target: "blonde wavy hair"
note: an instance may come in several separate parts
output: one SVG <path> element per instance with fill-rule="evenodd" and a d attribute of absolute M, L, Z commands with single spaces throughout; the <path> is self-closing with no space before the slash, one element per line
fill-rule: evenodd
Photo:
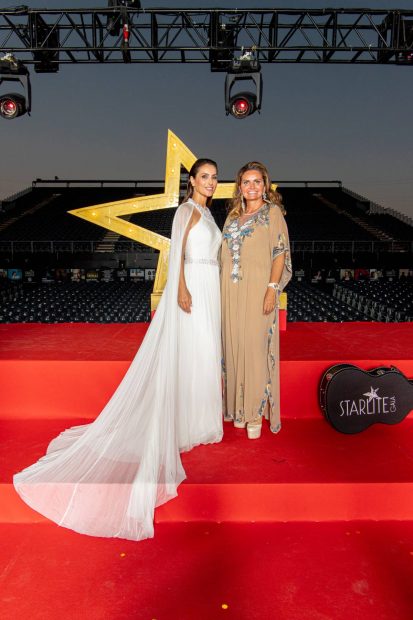
<path fill-rule="evenodd" d="M 278 205 L 284 215 L 286 214 L 282 201 L 282 197 L 280 193 L 272 189 L 271 182 L 267 168 L 261 163 L 256 161 L 252 161 L 242 166 L 238 172 L 236 177 L 234 194 L 232 199 L 229 203 L 228 216 L 231 219 L 235 219 L 241 216 L 243 212 L 243 205 L 241 187 L 242 178 L 245 172 L 253 170 L 258 172 L 262 175 L 264 182 L 264 191 L 266 195 L 265 202 Z"/>

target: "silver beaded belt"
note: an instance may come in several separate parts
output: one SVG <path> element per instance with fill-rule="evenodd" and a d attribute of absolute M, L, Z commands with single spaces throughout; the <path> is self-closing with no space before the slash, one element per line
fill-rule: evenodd
<path fill-rule="evenodd" d="M 218 261 L 215 259 L 209 259 L 197 258 L 185 257 L 185 261 L 183 261 L 187 264 L 206 264 L 218 266 Z"/>

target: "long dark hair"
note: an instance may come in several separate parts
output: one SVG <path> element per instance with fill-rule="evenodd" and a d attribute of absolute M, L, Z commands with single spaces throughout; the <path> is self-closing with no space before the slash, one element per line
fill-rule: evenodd
<path fill-rule="evenodd" d="M 193 187 L 190 181 L 190 177 L 195 178 L 200 168 L 204 165 L 210 165 L 214 166 L 218 173 L 218 168 L 217 164 L 214 160 L 207 158 L 201 158 L 196 160 L 189 171 L 187 185 L 185 195 L 182 202 L 186 202 L 190 198 L 193 196 Z M 212 202 L 212 197 L 207 199 L 207 206 L 210 207 Z"/>

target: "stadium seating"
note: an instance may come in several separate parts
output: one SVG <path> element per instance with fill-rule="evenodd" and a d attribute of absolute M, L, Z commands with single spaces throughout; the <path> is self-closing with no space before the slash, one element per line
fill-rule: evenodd
<path fill-rule="evenodd" d="M 47 284 L 22 284 L 0 289 L 1 304 L 0 319 L 1 323 L 30 322 L 57 323 L 62 322 L 92 322 L 105 323 L 118 322 L 122 323 L 148 321 L 150 316 L 150 293 L 153 286 L 152 282 L 56 282 Z M 292 322 L 298 321 L 311 322 L 378 321 L 396 321 L 413 320 L 413 284 L 406 288 L 406 284 L 394 283 L 341 283 L 334 286 L 333 293 L 320 285 L 312 285 L 303 282 L 291 281 L 288 287 L 288 320 Z M 394 285 L 387 291 L 388 284 Z"/>
<path fill-rule="evenodd" d="M 372 320 L 365 317 L 362 313 L 348 305 L 334 298 L 327 290 L 323 290 L 319 285 L 311 285 L 306 283 L 293 281 L 289 283 L 287 290 L 288 296 L 288 309 L 287 316 L 289 321 L 293 322 L 297 321 L 312 322 L 334 322 L 361 321 Z"/>
<path fill-rule="evenodd" d="M 376 226 L 386 231 L 391 236 L 398 240 L 413 241 L 413 230 L 411 226 L 387 214 L 372 214 L 368 216 L 371 223 Z"/>
<path fill-rule="evenodd" d="M 148 320 L 151 282 L 123 282 L 115 276 L 114 281 L 72 281 L 45 283 L 41 276 L 29 283 L 26 273 L 34 269 L 40 274 L 45 270 L 80 268 L 92 269 L 124 264 L 124 253 L 137 253 L 133 264 L 142 269 L 154 264 L 152 259 L 138 257 L 139 252 L 151 253 L 155 250 L 114 233 L 108 238 L 108 230 L 69 214 L 69 210 L 163 191 L 162 187 L 115 187 L 99 186 L 76 187 L 62 181 L 60 186 L 38 186 L 22 193 L 15 200 L 5 201 L 0 212 L 0 271 L 4 272 L 0 286 L 0 322 L 128 322 Z M 341 270 L 363 268 L 399 271 L 411 265 L 413 250 L 413 228 L 390 214 L 370 213 L 370 202 L 337 185 L 333 186 L 279 186 L 286 208 L 295 271 L 302 270 L 306 278 L 319 269 L 324 272 L 334 271 L 336 280 Z M 413 319 L 412 286 L 408 281 L 391 282 L 388 278 L 372 282 L 340 282 L 333 287 L 294 281 L 288 286 L 288 321 L 403 321 Z M 123 216 L 131 223 L 170 237 L 175 208 Z M 219 228 L 223 227 L 227 214 L 227 200 L 215 200 L 211 209 Z M 24 283 L 6 281 L 11 267 L 22 271 Z"/>
<path fill-rule="evenodd" d="M 12 299 L 17 295 L 19 295 L 23 284 L 11 281 L 5 278 L 0 278 L 0 309 L 5 302 Z M 0 312 L 1 315 L 1 309 Z"/>
<path fill-rule="evenodd" d="M 334 240 L 338 241 L 351 240 L 373 241 L 376 237 L 349 218 L 344 216 L 329 206 L 331 199 L 330 194 L 323 189 L 284 188 L 280 187 L 280 192 L 282 193 L 287 212 L 287 218 L 291 239 L 296 240 Z"/>
<path fill-rule="evenodd" d="M 51 323 L 70 322 L 126 323 L 135 322 L 147 322 L 150 317 L 150 293 L 153 287 L 153 282 L 134 283 L 130 282 L 70 282 L 33 285 L 22 285 L 14 290 L 14 294 L 3 301 L 0 310 L 0 323 L 33 322 Z"/>
<path fill-rule="evenodd" d="M 334 298 L 340 303 L 344 303 L 361 313 L 370 320 L 387 322 L 400 321 L 413 321 L 413 280 L 409 278 L 402 278 L 395 281 L 384 280 L 370 281 L 356 281 L 342 282 L 334 286 L 333 293 Z"/>
<path fill-rule="evenodd" d="M 305 240 L 354 241 L 378 241 L 382 232 L 389 237 L 398 240 L 413 240 L 412 227 L 389 215 L 367 214 L 368 201 L 361 202 L 339 188 L 321 187 L 282 187 L 278 188 L 282 194 L 287 211 L 287 216 L 291 239 L 295 241 Z M 36 188 L 32 194 L 26 194 L 14 207 L 0 214 L 0 241 L 64 241 L 101 240 L 106 233 L 105 229 L 68 214 L 69 210 L 85 206 L 129 198 L 139 193 L 135 188 L 92 188 L 75 188 Z M 170 237 L 174 209 L 161 210 L 135 214 L 128 217 L 128 221 Z M 215 200 L 211 209 L 221 229 L 226 217 L 227 209 L 225 200 Z M 143 188 L 139 191 L 144 194 L 154 192 L 156 188 Z"/>
<path fill-rule="evenodd" d="M 23 208 L 19 203 L 12 209 L 1 214 L 0 221 L 0 240 L 15 241 L 27 240 L 34 241 L 53 241 L 68 240 L 72 241 L 91 240 L 100 240 L 105 236 L 107 230 L 69 214 L 70 210 L 100 203 L 131 197 L 137 192 L 132 187 L 127 190 L 120 188 L 113 193 L 113 188 L 102 189 L 98 188 L 49 189 L 49 192 L 44 188 L 33 192 L 31 203 L 27 204 L 28 196 L 24 196 L 24 203 Z"/>

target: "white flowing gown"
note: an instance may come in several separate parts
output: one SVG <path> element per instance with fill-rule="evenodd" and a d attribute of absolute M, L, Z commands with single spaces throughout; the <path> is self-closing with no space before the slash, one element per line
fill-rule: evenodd
<path fill-rule="evenodd" d="M 177 495 L 177 487 L 185 476 L 179 453 L 199 444 L 218 442 L 222 437 L 221 360 L 219 271 L 217 257 L 222 237 L 210 212 L 190 200 L 178 207 L 173 223 L 167 285 L 144 340 L 121 383 L 99 416 L 92 423 L 67 429 L 49 444 L 46 456 L 13 477 L 15 488 L 24 501 L 37 511 L 60 525 L 84 534 L 139 540 L 153 536 L 154 508 Z M 194 208 L 202 215 L 188 234 L 185 251 L 185 279 L 192 298 L 192 310 L 189 315 L 178 308 L 177 297 L 183 238 Z"/>

